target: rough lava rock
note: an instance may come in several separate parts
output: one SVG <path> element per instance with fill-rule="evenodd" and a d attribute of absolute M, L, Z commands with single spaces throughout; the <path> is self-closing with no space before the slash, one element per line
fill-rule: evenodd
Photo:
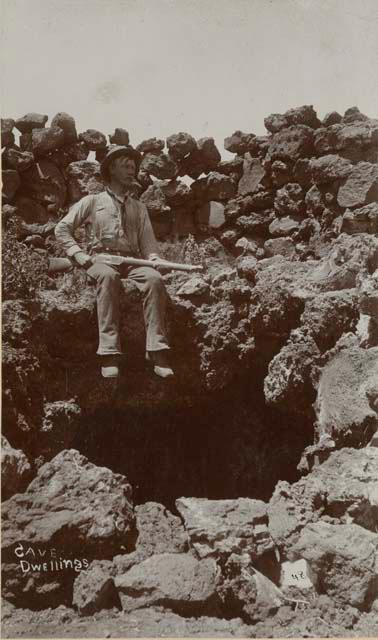
<path fill-rule="evenodd" d="M 361 206 L 378 201 L 378 165 L 368 163 L 360 162 L 352 169 L 343 186 L 340 187 L 337 198 L 338 203 L 341 207 L 352 208 Z"/>
<path fill-rule="evenodd" d="M 73 117 L 67 113 L 63 112 L 58 112 L 54 117 L 51 122 L 51 127 L 57 127 L 63 130 L 64 134 L 64 140 L 65 144 L 72 144 L 77 142 L 77 133 L 76 128 L 75 121 Z"/>
<path fill-rule="evenodd" d="M 44 128 L 49 116 L 36 113 L 29 113 L 24 116 L 20 118 L 15 121 L 15 127 L 19 130 L 21 134 L 27 133 L 31 133 L 33 129 Z"/>
<path fill-rule="evenodd" d="M 81 160 L 83 161 L 73 162 L 68 165 L 66 171 L 68 182 L 68 192 L 69 202 L 72 204 L 76 202 L 83 197 L 89 195 L 96 195 L 104 190 L 104 185 L 101 178 L 100 169 L 100 164 L 94 161 Z"/>
<path fill-rule="evenodd" d="M 106 138 L 104 134 L 97 130 L 93 129 L 87 129 L 87 130 L 79 134 L 79 141 L 84 141 L 89 150 L 94 151 L 105 149 L 107 145 Z"/>
<path fill-rule="evenodd" d="M 4 436 L 1 437 L 1 486 L 2 500 L 6 500 L 15 494 L 23 491 L 26 487 L 30 478 L 31 470 L 31 465 L 24 453 L 11 447 L 11 446 Z"/>

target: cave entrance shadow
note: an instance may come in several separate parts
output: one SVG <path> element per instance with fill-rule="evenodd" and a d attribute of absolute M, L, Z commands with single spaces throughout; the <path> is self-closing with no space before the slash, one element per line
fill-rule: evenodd
<path fill-rule="evenodd" d="M 72 445 L 94 463 L 126 476 L 133 487 L 134 504 L 139 504 L 156 500 L 175 512 L 175 500 L 180 497 L 205 497 L 211 499 L 246 497 L 268 500 L 278 480 L 295 481 L 300 476 L 296 468 L 304 447 L 312 442 L 313 428 L 313 416 L 301 417 L 285 414 L 265 405 L 262 385 L 244 374 L 242 381 L 238 381 L 225 391 L 208 395 L 191 407 L 162 409 L 132 408 L 125 410 L 103 408 L 84 418 Z"/>

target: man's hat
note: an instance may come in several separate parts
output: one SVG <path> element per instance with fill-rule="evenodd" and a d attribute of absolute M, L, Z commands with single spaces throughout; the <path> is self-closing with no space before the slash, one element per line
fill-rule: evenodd
<path fill-rule="evenodd" d="M 112 145 L 107 152 L 104 158 L 101 163 L 101 167 L 100 169 L 102 178 L 105 182 L 109 182 L 110 178 L 109 173 L 109 167 L 111 162 L 115 159 L 119 157 L 124 156 L 130 158 L 135 161 L 136 169 L 136 173 L 138 173 L 139 167 L 141 160 L 141 154 L 129 145 L 125 146 L 116 145 Z"/>

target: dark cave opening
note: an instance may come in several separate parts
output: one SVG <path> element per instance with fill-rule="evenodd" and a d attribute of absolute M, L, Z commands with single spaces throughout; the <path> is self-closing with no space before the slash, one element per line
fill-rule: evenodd
<path fill-rule="evenodd" d="M 217 393 L 209 393 L 190 407 L 180 408 L 176 406 L 160 408 L 133 407 L 123 410 L 110 406 L 99 409 L 83 418 L 72 445 L 97 465 L 109 467 L 113 472 L 124 474 L 133 488 L 134 504 L 155 500 L 175 512 L 175 500 L 180 497 L 205 497 L 211 499 L 247 497 L 268 501 L 278 480 L 295 481 L 300 476 L 296 468 L 304 448 L 312 442 L 314 416 L 294 415 L 266 405 L 263 392 L 263 376 L 248 375 L 244 372 L 243 377 L 228 388 Z"/>

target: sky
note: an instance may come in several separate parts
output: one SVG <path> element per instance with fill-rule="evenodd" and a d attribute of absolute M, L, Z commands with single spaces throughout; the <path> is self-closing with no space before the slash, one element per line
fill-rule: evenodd
<path fill-rule="evenodd" d="M 304 104 L 313 104 L 320 118 L 333 109 L 341 113 L 354 104 L 369 116 L 378 118 L 378 0 L 229 0 L 1 0 L 1 46 L 2 50 L 1 93 L 1 116 L 17 118 L 31 111 L 46 113 L 50 119 L 59 111 L 66 111 L 76 118 L 78 132 L 92 127 L 108 134 L 121 126 L 129 131 L 131 144 L 135 145 L 150 137 L 166 138 L 170 134 L 185 131 L 196 137 L 213 136 L 223 157 L 231 157 L 223 148 L 224 139 L 236 130 L 264 134 L 264 117 Z"/>

